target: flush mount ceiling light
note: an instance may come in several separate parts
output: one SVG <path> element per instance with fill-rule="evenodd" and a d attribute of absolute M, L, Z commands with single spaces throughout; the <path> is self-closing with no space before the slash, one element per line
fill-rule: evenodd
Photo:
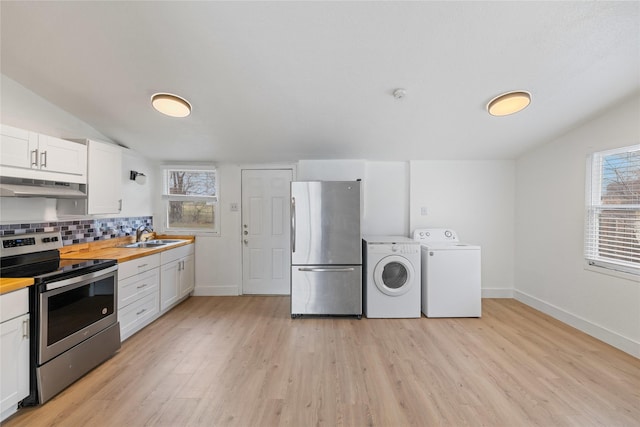
<path fill-rule="evenodd" d="M 168 93 L 156 93 L 151 98 L 152 106 L 158 111 L 166 115 L 173 117 L 187 117 L 191 112 L 191 106 L 188 101 L 176 95 Z"/>
<path fill-rule="evenodd" d="M 524 91 L 512 91 L 500 95 L 492 99 L 487 105 L 487 111 L 494 116 L 506 116 L 521 111 L 529 105 L 531 100 L 531 93 Z"/>

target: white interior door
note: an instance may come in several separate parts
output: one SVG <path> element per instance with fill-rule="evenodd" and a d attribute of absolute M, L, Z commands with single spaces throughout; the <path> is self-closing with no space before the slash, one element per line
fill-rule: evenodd
<path fill-rule="evenodd" d="M 242 213 L 243 279 L 242 294 L 290 294 L 290 183 L 292 179 L 292 169 L 283 170 L 242 170 Z"/>

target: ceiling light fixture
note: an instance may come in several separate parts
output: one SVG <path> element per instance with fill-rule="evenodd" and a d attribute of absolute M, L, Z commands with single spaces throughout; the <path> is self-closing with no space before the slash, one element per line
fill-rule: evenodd
<path fill-rule="evenodd" d="M 487 111 L 494 116 L 506 116 L 521 111 L 529 105 L 531 100 L 531 93 L 524 91 L 512 91 L 500 95 L 492 99 L 487 105 Z"/>
<path fill-rule="evenodd" d="M 173 117 L 187 117 L 191 112 L 192 107 L 189 102 L 183 98 L 173 94 L 167 93 L 157 93 L 151 96 L 151 100 L 152 106 L 158 111 L 166 115 Z"/>

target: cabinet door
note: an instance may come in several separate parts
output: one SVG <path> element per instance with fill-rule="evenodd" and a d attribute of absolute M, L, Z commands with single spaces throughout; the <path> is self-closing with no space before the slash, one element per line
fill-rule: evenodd
<path fill-rule="evenodd" d="M 122 155 L 121 148 L 115 145 L 94 141 L 88 141 L 88 214 L 120 213 L 121 209 L 122 161 Z"/>
<path fill-rule="evenodd" d="M 2 125 L 0 128 L 0 164 L 3 166 L 8 166 L 28 169 L 32 167 L 37 167 L 38 156 L 37 155 L 37 134 L 24 130 Z"/>
<path fill-rule="evenodd" d="M 23 399 L 29 395 L 29 339 L 28 335 L 29 325 L 29 315 L 26 314 L 19 317 L 0 323 L 0 354 L 1 358 L 0 375 L 2 378 L 2 387 L 0 387 L 0 409 L 2 413 L 9 410 L 13 407 L 17 408 L 17 404 Z"/>
<path fill-rule="evenodd" d="M 46 135 L 38 134 L 38 147 L 39 151 L 38 156 L 39 165 L 40 169 L 44 171 L 65 173 L 82 176 L 86 176 L 87 156 L 87 150 L 86 145 L 61 139 Z"/>
<path fill-rule="evenodd" d="M 177 301 L 179 297 L 179 287 L 180 261 L 173 261 L 161 266 L 161 278 L 160 301 L 160 306 L 161 312 L 165 310 Z"/>
<path fill-rule="evenodd" d="M 194 256 L 190 255 L 181 260 L 180 281 L 180 298 L 181 298 L 189 294 L 194 289 L 195 285 L 195 271 Z"/>

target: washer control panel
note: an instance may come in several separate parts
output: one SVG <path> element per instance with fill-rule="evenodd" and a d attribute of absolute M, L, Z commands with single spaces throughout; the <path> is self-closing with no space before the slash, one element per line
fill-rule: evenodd
<path fill-rule="evenodd" d="M 394 243 L 368 243 L 367 247 L 367 251 L 370 253 L 398 254 L 399 255 L 419 253 L 420 251 L 420 244 Z"/>
<path fill-rule="evenodd" d="M 459 242 L 459 240 L 456 232 L 450 229 L 415 229 L 413 236 L 414 240 L 418 241 L 422 243 L 455 243 Z"/>

